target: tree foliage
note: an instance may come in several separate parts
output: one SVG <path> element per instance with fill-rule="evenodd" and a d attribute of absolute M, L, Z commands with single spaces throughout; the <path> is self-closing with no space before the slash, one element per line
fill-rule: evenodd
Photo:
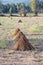
<path fill-rule="evenodd" d="M 20 7 L 20 13 L 22 16 L 22 13 L 25 17 L 26 15 L 26 8 L 24 3 L 22 3 Z"/>
<path fill-rule="evenodd" d="M 0 13 L 4 12 L 3 11 L 3 5 L 0 1 Z"/>
<path fill-rule="evenodd" d="M 37 15 L 38 4 L 38 0 L 32 0 L 31 3 L 31 7 L 32 11 L 36 14 L 34 15 Z"/>
<path fill-rule="evenodd" d="M 35 16 L 38 12 L 42 12 L 43 14 L 43 1 L 37 0 L 31 0 L 31 1 L 28 6 L 28 3 L 26 6 L 24 3 L 20 3 L 14 4 L 13 3 L 9 4 L 3 4 L 0 0 L 0 13 L 11 13 L 9 14 L 15 13 L 19 13 L 20 15 L 24 14 L 22 15 L 26 16 L 26 12 L 31 13 L 29 12 L 34 12 L 35 14 Z"/>

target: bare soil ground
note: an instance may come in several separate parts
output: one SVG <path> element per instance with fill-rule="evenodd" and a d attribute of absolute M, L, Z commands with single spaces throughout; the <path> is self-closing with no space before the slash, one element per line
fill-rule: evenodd
<path fill-rule="evenodd" d="M 16 51 L 5 49 L 7 50 L 0 50 L 0 65 L 43 65 L 43 51 L 39 52 L 35 51 Z M 13 53 L 9 53 L 9 51 L 11 52 Z"/>

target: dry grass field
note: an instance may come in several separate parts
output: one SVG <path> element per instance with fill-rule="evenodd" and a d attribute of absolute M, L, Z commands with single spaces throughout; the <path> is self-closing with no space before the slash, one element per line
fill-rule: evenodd
<path fill-rule="evenodd" d="M 23 52 L 19 51 L 7 50 L 8 49 L 10 48 L 11 50 L 11 47 L 15 44 L 13 40 L 13 33 L 17 27 L 18 28 L 26 35 L 26 36 L 29 40 L 32 45 L 35 45 L 33 46 L 37 49 L 35 50 L 43 50 L 43 21 L 43 17 L 0 17 L 0 25 L 1 23 L 0 28 L 0 64 L 3 65 L 33 65 L 31 64 L 36 65 L 43 65 L 43 51 L 42 52 L 30 51 L 23 51 L 25 52 L 21 51 Z M 18 21 L 21 20 L 23 21 L 19 23 Z M 6 48 L 7 48 L 7 49 L 3 49 Z"/>
<path fill-rule="evenodd" d="M 2 48 L 7 46 L 5 44 L 7 44 L 8 46 L 13 43 L 14 44 L 13 42 L 13 33 L 15 31 L 16 28 L 19 28 L 26 36 L 30 40 L 30 42 L 36 44 L 37 47 L 37 44 L 40 44 L 43 43 L 43 17 L 0 17 L 0 23 L 2 24 L 0 25 L 0 48 L 2 46 Z M 20 23 L 17 21 L 22 20 L 22 23 Z M 9 44 L 10 43 L 10 44 Z M 9 44 L 9 45 L 8 45 Z"/>
<path fill-rule="evenodd" d="M 15 29 L 17 28 L 20 28 L 22 32 L 24 32 L 24 34 L 36 34 L 36 33 L 38 34 L 39 33 L 39 34 L 43 34 L 43 17 L 0 17 L 0 22 L 2 25 L 0 25 L 0 30 L 1 32 L 0 33 L 2 39 L 4 37 L 5 38 L 6 36 L 5 35 L 7 35 L 7 36 L 11 34 L 11 36 Z M 19 20 L 22 20 L 22 23 L 18 23 Z M 9 36 L 9 37 L 11 37 Z M 3 33 L 3 34 L 2 33 Z M 2 34 L 2 35 L 1 34 Z M 8 35 L 7 35 L 8 34 Z"/>

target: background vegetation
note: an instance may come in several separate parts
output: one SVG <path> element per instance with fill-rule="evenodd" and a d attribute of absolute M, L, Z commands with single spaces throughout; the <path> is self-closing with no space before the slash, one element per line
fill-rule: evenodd
<path fill-rule="evenodd" d="M 6 14 L 10 13 L 10 14 L 14 13 L 18 13 L 21 14 L 19 15 L 24 14 L 25 17 L 26 15 L 26 13 L 33 13 L 33 11 L 36 15 L 38 11 L 38 13 L 43 13 L 43 1 L 37 0 L 31 0 L 31 2 L 30 3 L 26 5 L 25 3 L 21 3 L 13 4 L 14 3 L 10 4 L 3 4 L 0 0 L 0 16 L 3 12 L 5 14 L 6 12 Z"/>

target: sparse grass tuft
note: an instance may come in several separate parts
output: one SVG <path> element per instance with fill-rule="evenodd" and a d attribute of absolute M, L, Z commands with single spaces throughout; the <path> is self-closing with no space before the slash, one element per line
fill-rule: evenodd
<path fill-rule="evenodd" d="M 0 40 L 0 49 L 5 49 L 6 48 L 6 44 L 5 40 Z"/>
<path fill-rule="evenodd" d="M 37 29 L 39 30 L 43 30 L 43 26 L 38 26 Z"/>
<path fill-rule="evenodd" d="M 9 55 L 14 53 L 14 50 L 9 50 L 5 53 L 9 54 Z"/>
<path fill-rule="evenodd" d="M 43 26 L 37 26 L 36 28 L 32 27 L 29 29 L 29 31 L 34 33 L 39 31 L 43 30 Z"/>

